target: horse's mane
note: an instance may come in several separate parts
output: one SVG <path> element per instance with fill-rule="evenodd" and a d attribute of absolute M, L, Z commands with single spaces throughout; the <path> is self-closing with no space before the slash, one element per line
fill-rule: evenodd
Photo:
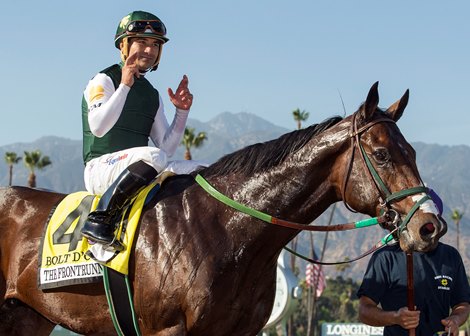
<path fill-rule="evenodd" d="M 210 166 L 204 169 L 200 172 L 204 177 L 225 175 L 229 173 L 242 173 L 247 175 L 265 171 L 282 163 L 288 155 L 300 149 L 314 136 L 328 129 L 344 118 L 337 116 L 325 120 L 321 123 L 312 125 L 304 129 L 294 131 L 283 135 L 276 139 L 261 143 L 253 144 L 230 154 L 226 155 Z"/>

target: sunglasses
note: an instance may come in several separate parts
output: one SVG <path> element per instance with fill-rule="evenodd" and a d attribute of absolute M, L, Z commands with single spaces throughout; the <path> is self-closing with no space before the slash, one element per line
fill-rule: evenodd
<path fill-rule="evenodd" d="M 153 33 L 160 35 L 166 35 L 166 28 L 162 22 L 158 21 L 131 21 L 127 26 L 126 30 L 130 33 L 141 33 L 145 32 L 149 27 Z"/>

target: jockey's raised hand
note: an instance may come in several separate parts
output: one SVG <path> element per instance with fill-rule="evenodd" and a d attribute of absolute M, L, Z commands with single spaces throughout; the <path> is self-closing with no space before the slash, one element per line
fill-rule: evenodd
<path fill-rule="evenodd" d="M 128 87 L 132 87 L 134 83 L 134 76 L 138 78 L 140 77 L 139 69 L 137 64 L 136 62 L 138 53 L 136 52 L 132 54 L 126 59 L 126 60 L 123 67 L 122 68 L 122 74 L 121 83 L 127 85 Z"/>
<path fill-rule="evenodd" d="M 176 108 L 183 110 L 189 110 L 192 105 L 193 100 L 193 96 L 190 91 L 188 87 L 188 76 L 184 75 L 175 93 L 171 88 L 168 88 L 168 94 L 172 103 L 173 103 Z"/>

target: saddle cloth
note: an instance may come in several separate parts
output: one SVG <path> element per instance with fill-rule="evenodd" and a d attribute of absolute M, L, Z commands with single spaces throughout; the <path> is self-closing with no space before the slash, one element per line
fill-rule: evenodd
<path fill-rule="evenodd" d="M 38 285 L 40 289 L 46 289 L 64 286 L 101 281 L 102 275 L 101 263 L 93 259 L 86 253 L 91 247 L 87 239 L 83 238 L 80 233 L 88 214 L 96 208 L 100 197 L 84 192 L 78 192 L 66 196 L 53 211 L 48 219 L 39 253 Z M 139 193 L 131 202 L 130 206 L 124 211 L 118 231 L 118 235 L 126 248 L 120 252 L 114 252 L 112 257 L 104 265 L 126 275 L 128 274 L 128 263 L 135 234 L 147 195 L 155 188 L 159 186 L 159 182 L 153 182 Z"/>

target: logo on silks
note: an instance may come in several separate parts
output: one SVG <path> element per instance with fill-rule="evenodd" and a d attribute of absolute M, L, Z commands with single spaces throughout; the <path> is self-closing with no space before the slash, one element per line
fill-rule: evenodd
<path fill-rule="evenodd" d="M 438 275 L 434 277 L 438 285 L 437 288 L 440 290 L 450 290 L 450 287 L 453 280 L 452 277 L 451 277 L 447 275 Z"/>
<path fill-rule="evenodd" d="M 92 87 L 89 92 L 89 102 L 92 103 L 97 100 L 101 100 L 104 96 L 104 90 L 103 86 L 99 85 Z"/>
<path fill-rule="evenodd" d="M 128 153 L 124 153 L 124 154 L 116 156 L 112 156 L 112 157 L 106 159 L 106 163 L 109 165 L 113 165 L 118 162 L 127 158 L 128 157 Z"/>

